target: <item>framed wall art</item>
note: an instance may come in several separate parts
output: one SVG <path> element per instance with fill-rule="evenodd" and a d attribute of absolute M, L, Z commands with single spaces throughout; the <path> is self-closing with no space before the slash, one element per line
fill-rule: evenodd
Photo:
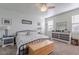
<path fill-rule="evenodd" d="M 12 23 L 12 19 L 8 18 L 1 18 L 1 23 L 4 25 L 11 25 Z"/>
<path fill-rule="evenodd" d="M 32 24 L 32 21 L 28 20 L 22 19 L 22 24 Z"/>

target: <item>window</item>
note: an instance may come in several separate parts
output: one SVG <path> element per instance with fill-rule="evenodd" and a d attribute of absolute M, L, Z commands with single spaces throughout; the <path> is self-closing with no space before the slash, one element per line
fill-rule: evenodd
<path fill-rule="evenodd" d="M 48 31 L 54 30 L 53 29 L 53 20 L 49 20 L 51 21 L 48 21 Z"/>
<path fill-rule="evenodd" d="M 76 16 L 72 16 L 72 32 L 79 32 L 79 15 L 74 15 Z"/>

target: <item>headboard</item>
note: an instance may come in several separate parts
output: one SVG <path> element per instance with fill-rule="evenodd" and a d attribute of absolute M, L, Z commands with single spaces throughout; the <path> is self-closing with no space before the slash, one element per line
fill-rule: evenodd
<path fill-rule="evenodd" d="M 16 33 L 16 37 L 18 33 L 25 32 L 36 32 L 36 30 L 21 30 L 23 31 L 17 31 Z"/>

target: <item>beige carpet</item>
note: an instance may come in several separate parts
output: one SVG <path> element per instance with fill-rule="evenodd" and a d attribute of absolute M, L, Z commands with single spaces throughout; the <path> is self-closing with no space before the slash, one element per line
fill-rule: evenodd
<path fill-rule="evenodd" d="M 54 41 L 55 45 L 55 51 L 52 53 L 50 54 L 53 55 L 51 54 L 55 55 L 79 55 L 79 46 L 76 46 L 64 43 L 58 41 Z"/>
<path fill-rule="evenodd" d="M 8 46 L 6 47 L 2 47 L 4 48 L 0 47 L 0 55 L 15 55 L 16 53 L 16 46 Z"/>
<path fill-rule="evenodd" d="M 79 55 L 79 46 L 70 45 L 68 44 L 56 41 L 54 41 L 55 45 L 55 51 L 50 54 L 51 55 Z M 0 48 L 0 55 L 15 55 L 16 53 L 16 46 L 9 46 L 2 48 L 1 46 Z"/>

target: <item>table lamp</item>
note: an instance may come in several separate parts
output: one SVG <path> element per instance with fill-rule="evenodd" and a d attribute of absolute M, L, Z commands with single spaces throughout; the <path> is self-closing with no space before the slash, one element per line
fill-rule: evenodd
<path fill-rule="evenodd" d="M 8 31 L 10 28 L 8 25 L 7 28 L 5 30 L 5 36 L 8 36 Z"/>

